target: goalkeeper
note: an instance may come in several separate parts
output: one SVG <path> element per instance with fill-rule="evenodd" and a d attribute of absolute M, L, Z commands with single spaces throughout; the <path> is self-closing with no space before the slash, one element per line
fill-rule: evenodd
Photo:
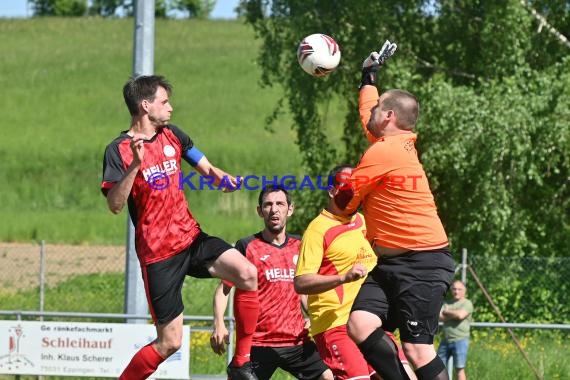
<path fill-rule="evenodd" d="M 419 115 L 419 103 L 413 94 L 399 89 L 388 90 L 379 95 L 376 85 L 376 72 L 396 50 L 396 45 L 387 41 L 379 52 L 374 52 L 364 61 L 360 89 L 360 117 L 366 135 L 371 144 L 352 173 L 350 180 L 341 186 L 334 200 L 347 215 L 354 214 L 361 205 L 367 227 L 367 237 L 379 259 L 378 265 L 372 270 L 363 284 L 354 302 L 348 322 L 348 332 L 368 362 L 384 380 L 409 379 L 398 359 L 396 346 L 385 332 L 398 328 L 405 353 L 412 365 L 419 380 L 449 379 L 444 364 L 436 354 L 433 343 L 438 326 L 438 317 L 444 297 L 454 275 L 454 263 L 448 248 L 448 240 L 437 211 L 427 178 L 416 152 L 416 135 L 413 131 Z M 374 178 L 376 181 L 358 182 L 358 178 Z"/>

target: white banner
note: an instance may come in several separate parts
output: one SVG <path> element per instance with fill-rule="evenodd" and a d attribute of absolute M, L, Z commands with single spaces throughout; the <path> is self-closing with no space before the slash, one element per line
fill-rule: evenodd
<path fill-rule="evenodd" d="M 139 324 L 65 322 L 7 321 L 0 321 L 0 374 L 12 374 L 105 377 L 117 378 L 135 353 L 142 347 L 157 338 L 154 325 Z M 160 365 L 152 378 L 189 379 L 190 335 L 190 326 L 184 326 L 182 348 Z"/>

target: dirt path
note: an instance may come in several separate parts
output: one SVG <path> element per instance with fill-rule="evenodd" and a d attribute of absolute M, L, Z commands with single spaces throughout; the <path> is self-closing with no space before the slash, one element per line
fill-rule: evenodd
<path fill-rule="evenodd" d="M 45 257 L 44 262 L 45 284 L 52 286 L 72 276 L 79 274 L 114 272 L 124 272 L 125 262 L 125 246 L 83 246 L 61 245 L 45 245 L 44 247 Z M 0 291 L 13 291 L 38 287 L 40 282 L 41 248 L 39 244 L 0 243 Z"/>

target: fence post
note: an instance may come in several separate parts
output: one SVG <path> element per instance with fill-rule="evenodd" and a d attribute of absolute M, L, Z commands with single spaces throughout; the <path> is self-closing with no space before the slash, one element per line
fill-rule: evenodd
<path fill-rule="evenodd" d="M 137 0 L 132 2 L 134 6 L 135 13 L 133 55 L 133 76 L 153 74 L 154 64 L 155 2 L 150 0 Z M 125 288 L 125 313 L 138 314 L 148 314 L 148 308 L 142 274 L 138 260 L 134 242 L 135 229 L 129 214 L 127 214 L 127 236 L 126 259 Z M 146 320 L 132 319 L 127 319 L 126 323 L 146 323 Z"/>
<path fill-rule="evenodd" d="M 40 245 L 40 271 L 39 275 L 40 289 L 40 298 L 39 303 L 40 301 L 39 309 L 42 314 L 44 311 L 45 279 L 45 258 L 46 254 L 45 249 L 45 240 L 41 240 Z M 45 376 L 39 375 L 37 380 L 43 380 Z M 43 314 L 38 318 L 43 322 Z M 19 376 L 16 378 L 19 379 Z"/>
<path fill-rule="evenodd" d="M 39 282 L 39 311 L 43 313 L 44 311 L 44 303 L 45 281 L 45 241 L 41 239 L 40 246 L 40 259 Z M 40 321 L 43 321 L 43 315 L 40 315 Z"/>
<path fill-rule="evenodd" d="M 467 249 L 463 247 L 462 251 L 461 266 L 460 264 L 461 272 L 461 280 L 466 286 L 467 282 Z M 447 363 L 445 363 L 447 370 L 449 379 L 453 379 L 454 367 L 453 356 L 449 356 Z"/>
<path fill-rule="evenodd" d="M 462 255 L 461 274 L 461 279 L 464 285 L 465 284 L 466 286 L 467 282 L 467 255 L 468 253 L 466 248 L 463 248 L 462 251 Z"/>

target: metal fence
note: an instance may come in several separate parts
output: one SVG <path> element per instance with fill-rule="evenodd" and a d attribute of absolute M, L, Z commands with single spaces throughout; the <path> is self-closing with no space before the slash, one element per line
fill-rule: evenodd
<path fill-rule="evenodd" d="M 125 247 L 121 246 L 78 246 L 39 244 L 22 244 L 0 243 L 0 310 L 21 310 L 104 313 L 124 313 L 124 302 Z M 501 322 L 474 278 L 475 275 L 501 311 L 507 322 L 516 323 L 543 323 L 566 324 L 570 323 L 570 257 L 514 257 L 479 255 L 464 252 L 464 268 L 458 260 L 457 278 L 464 277 L 467 283 L 468 295 L 477 310 L 475 317 L 476 322 Z M 218 280 L 188 278 L 183 290 L 187 314 L 212 316 L 211 297 L 203 297 L 204 294 L 212 295 Z M 60 299 L 64 293 L 67 299 Z"/>
<path fill-rule="evenodd" d="M 21 309 L 34 310 L 40 310 L 44 307 L 49 308 L 51 295 L 50 291 L 64 284 L 72 284 L 83 279 L 96 281 L 98 277 L 104 276 L 115 279 L 124 285 L 125 252 L 124 247 L 107 246 L 80 246 L 0 243 L 0 289 L 3 299 L 2 309 L 6 309 L 6 301 L 12 308 L 19 305 Z M 101 281 L 97 282 L 98 290 L 104 296 L 93 311 L 103 312 L 112 309 L 117 312 L 122 312 L 122 306 L 117 307 L 112 299 L 122 296 L 122 286 L 117 288 L 117 283 L 109 281 L 105 284 Z M 120 298 L 118 304 L 123 302 Z"/>
<path fill-rule="evenodd" d="M 0 309 L 71 312 L 112 313 L 124 313 L 125 273 L 125 247 L 117 246 L 78 246 L 39 244 L 20 244 L 0 243 Z M 214 279 L 201 279 L 187 278 L 183 290 L 185 307 L 185 314 L 212 316 L 211 298 L 204 300 L 203 294 L 213 295 L 213 291 L 218 282 Z"/>
<path fill-rule="evenodd" d="M 6 311 L 19 311 L 19 318 L 43 318 L 61 320 L 72 318 L 81 318 L 94 321 L 115 322 L 124 314 L 125 246 L 72 246 L 41 244 L 18 244 L 0 243 L 0 318 L 6 319 L 16 317 Z M 474 328 L 530 329 L 555 330 L 567 338 L 570 325 L 570 261 L 570 257 L 516 257 L 469 254 L 463 250 L 463 260 L 458 260 L 457 278 L 465 280 L 468 290 L 468 298 L 474 303 Z M 191 325 L 193 333 L 205 335 L 196 337 L 193 350 L 209 350 L 207 337 L 211 328 L 212 296 L 218 280 L 187 278 L 183 290 L 186 322 Z M 220 372 L 225 365 L 222 360 Z"/>
<path fill-rule="evenodd" d="M 503 322 L 496 310 L 497 308 L 506 322 L 515 323 L 560 324 L 570 324 L 570 284 L 567 280 L 570 276 L 570 257 L 520 257 L 478 256 L 474 254 L 469 254 L 467 260 L 468 269 L 466 279 L 468 291 L 468 297 L 473 303 L 476 310 L 475 320 L 479 322 Z"/>

